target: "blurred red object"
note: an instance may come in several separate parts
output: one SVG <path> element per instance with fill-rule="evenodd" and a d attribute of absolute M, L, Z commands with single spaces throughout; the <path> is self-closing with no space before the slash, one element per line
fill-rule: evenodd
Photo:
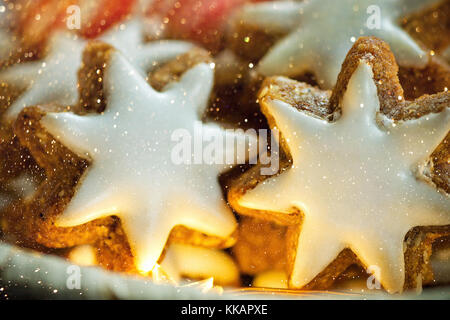
<path fill-rule="evenodd" d="M 113 25 L 118 22 L 131 13 L 134 7 L 136 0 L 103 0 L 94 2 L 100 3 L 97 8 L 97 9 L 92 12 L 91 16 L 82 27 L 81 30 L 82 35 L 88 38 L 94 38 Z M 81 0 L 81 2 L 88 2 L 93 0 Z"/>
<path fill-rule="evenodd" d="M 200 43 L 208 48 L 213 50 L 218 48 L 222 39 L 225 25 L 227 20 L 234 10 L 246 3 L 251 2 L 259 2 L 262 0 L 155 0 L 148 12 L 149 15 L 158 15 L 162 17 L 168 34 L 171 38 L 179 38 L 193 40 Z"/>
<path fill-rule="evenodd" d="M 147 16 L 156 15 L 163 18 L 163 22 L 168 36 L 174 38 L 192 40 L 197 42 L 212 50 L 220 48 L 226 22 L 235 9 L 249 2 L 258 2 L 264 0 L 155 0 L 151 1 L 145 0 L 16 0 L 15 5 L 18 16 L 18 31 L 21 36 L 25 46 L 29 48 L 38 47 L 45 44 L 47 38 L 56 30 L 67 28 L 67 20 L 77 12 L 67 10 L 71 6 L 77 6 L 80 13 L 80 28 L 77 32 L 86 38 L 95 38 L 116 23 L 120 21 L 130 14 L 139 6 L 140 10 L 147 2 L 149 7 L 145 9 Z"/>
<path fill-rule="evenodd" d="M 48 36 L 57 29 L 69 28 L 66 23 L 70 16 L 78 13 L 75 11 L 68 10 L 72 5 L 78 6 L 80 26 L 78 32 L 86 38 L 94 38 L 122 19 L 127 15 L 132 12 L 136 0 L 18 0 L 15 5 L 18 16 L 18 31 L 25 45 L 29 47 L 39 46 L 43 44 Z"/>

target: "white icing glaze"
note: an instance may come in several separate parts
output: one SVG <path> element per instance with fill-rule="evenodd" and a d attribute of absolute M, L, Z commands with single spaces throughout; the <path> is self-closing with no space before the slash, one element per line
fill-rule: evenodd
<path fill-rule="evenodd" d="M 108 104 L 106 111 L 100 115 L 78 116 L 70 113 L 48 114 L 41 122 L 57 139 L 79 154 L 91 158 L 92 162 L 74 197 L 57 223 L 61 226 L 75 226 L 107 215 L 116 215 L 120 217 L 135 257 L 138 268 L 145 272 L 153 268 L 161 253 L 172 228 L 180 224 L 208 234 L 226 238 L 235 230 L 236 222 L 224 200 L 217 176 L 230 165 L 187 164 L 176 165 L 171 160 L 171 152 L 174 146 L 171 136 L 175 129 L 185 129 L 193 135 L 200 120 L 200 111 L 205 109 L 213 84 L 213 71 L 208 64 L 200 64 L 184 74 L 180 82 L 169 87 L 162 94 L 153 90 L 121 54 L 115 53 L 105 73 L 104 81 Z M 222 137 L 226 131 L 213 124 L 207 124 L 206 129 Z M 244 135 L 236 134 L 231 137 L 239 141 L 246 140 Z"/>
<path fill-rule="evenodd" d="M 220 250 L 207 248 L 196 247 L 188 245 L 178 244 L 171 244 L 168 249 L 161 265 L 161 267 L 168 276 L 177 283 L 180 283 L 183 277 L 187 277 L 193 279 L 198 280 L 210 278 L 214 278 L 214 283 L 221 285 L 229 285 L 236 284 L 239 280 L 239 271 L 237 266 L 232 257 Z"/>
<path fill-rule="evenodd" d="M 400 18 L 408 13 L 419 10 L 438 1 L 433 0 L 306 0 L 302 2 L 273 2 L 249 5 L 245 6 L 238 18 L 242 23 L 259 26 L 266 30 L 280 30 L 286 32 L 290 31 L 289 35 L 277 43 L 259 63 L 258 70 L 265 75 L 279 75 L 294 76 L 307 71 L 314 72 L 323 88 L 332 88 L 336 80 L 342 63 L 347 53 L 355 40 L 362 36 L 376 36 L 389 43 L 400 65 L 423 67 L 427 61 L 427 55 L 397 23 Z M 379 29 L 370 29 L 367 25 L 367 21 L 373 12 L 367 13 L 368 7 L 376 5 L 381 11 L 381 25 Z"/>
<path fill-rule="evenodd" d="M 293 286 L 302 287 L 309 282 L 332 261 L 346 247 L 351 248 L 366 266 L 375 265 L 381 269 L 381 282 L 388 291 L 401 292 L 404 280 L 403 242 L 406 232 L 415 226 L 440 225 L 450 224 L 450 201 L 447 197 L 416 177 L 413 172 L 430 154 L 443 139 L 450 128 L 450 111 L 425 116 L 421 119 L 399 123 L 385 121 L 386 127 L 382 129 L 376 124 L 376 117 L 386 118 L 378 113 L 379 105 L 376 87 L 373 81 L 371 68 L 362 62 L 351 79 L 341 104 L 343 116 L 333 124 L 310 116 L 281 101 L 268 101 L 267 106 L 274 117 L 280 131 L 286 139 L 293 159 L 293 166 L 277 177 L 269 179 L 244 195 L 238 202 L 241 206 L 287 213 L 294 207 L 302 209 L 304 216 L 294 268 L 291 278 Z"/>
<path fill-rule="evenodd" d="M 77 72 L 81 65 L 82 53 L 87 42 L 70 33 L 57 33 L 51 38 L 48 56 L 42 61 L 32 62 L 15 65 L 0 74 L 0 80 L 9 83 L 18 88 L 26 89 L 22 95 L 12 104 L 5 114 L 7 120 L 14 120 L 24 107 L 41 104 L 52 103 L 64 105 L 75 105 L 78 101 Z M 99 39 L 116 47 L 139 69 L 142 74 L 148 72 L 158 64 L 172 59 L 178 55 L 188 51 L 193 45 L 179 41 L 158 41 L 145 43 L 142 28 L 142 23 L 138 20 L 132 20 L 125 24 L 120 24 Z"/>

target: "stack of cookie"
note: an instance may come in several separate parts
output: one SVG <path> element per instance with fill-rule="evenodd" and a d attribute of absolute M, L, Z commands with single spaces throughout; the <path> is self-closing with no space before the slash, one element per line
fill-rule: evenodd
<path fill-rule="evenodd" d="M 67 1 L 0 1 L 0 32 L 3 38 L 0 53 L 0 221 L 2 241 L 86 265 L 98 265 L 108 270 L 156 278 L 161 274 L 172 283 L 213 278 L 216 284 L 229 287 L 257 287 L 311 290 L 384 290 L 391 293 L 448 283 L 450 272 L 450 97 L 449 34 L 450 0 L 247 1 L 243 0 Z"/>

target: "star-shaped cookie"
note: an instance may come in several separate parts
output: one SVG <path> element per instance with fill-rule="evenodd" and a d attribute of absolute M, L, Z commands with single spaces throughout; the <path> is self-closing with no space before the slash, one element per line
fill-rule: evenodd
<path fill-rule="evenodd" d="M 277 43 L 259 62 L 258 71 L 267 76 L 274 75 L 296 76 L 308 72 L 314 72 L 318 83 L 323 88 L 332 88 L 335 82 L 346 54 L 358 37 L 365 36 L 376 36 L 389 43 L 400 65 L 422 68 L 427 64 L 428 54 L 402 29 L 398 23 L 401 17 L 409 13 L 420 10 L 435 3 L 440 0 L 375 0 L 344 0 L 340 1 L 328 0 L 309 0 L 305 1 L 279 1 L 247 5 L 236 18 L 239 23 L 274 32 L 289 33 L 286 37 Z"/>
<path fill-rule="evenodd" d="M 26 167 L 34 164 L 27 151 L 22 148 L 12 133 L 10 123 L 14 121 L 18 114 L 24 107 L 51 103 L 85 111 L 92 110 L 101 111 L 104 105 L 90 100 L 85 95 L 85 84 L 89 82 L 90 73 L 83 73 L 82 54 L 87 42 L 74 34 L 61 32 L 54 35 L 51 39 L 45 58 L 42 60 L 17 64 L 0 73 L 0 119 L 2 123 L 0 135 L 0 171 L 1 175 L 0 181 L 6 181 L 14 177 Z M 114 46 L 124 54 L 143 75 L 162 64 L 189 50 L 193 45 L 179 41 L 161 41 L 145 42 L 145 36 L 143 22 L 136 19 L 118 25 L 100 38 L 103 41 Z M 78 72 L 82 72 L 82 78 L 78 77 Z M 88 88 L 89 92 L 92 92 L 92 88 Z"/>
<path fill-rule="evenodd" d="M 450 129 L 450 94 L 445 92 L 430 96 L 424 96 L 414 101 L 405 101 L 396 75 L 398 68 L 388 46 L 377 38 L 360 38 L 348 54 L 332 94 L 304 85 L 295 85 L 295 81 L 280 77 L 266 80 L 259 97 L 262 109 L 272 127 L 281 131 L 281 145 L 290 158 L 289 167 L 277 176 L 265 179 L 251 189 L 241 185 L 231 190 L 229 199 L 236 211 L 244 214 L 273 213 L 280 215 L 300 214 L 301 218 L 290 278 L 290 286 L 298 288 L 305 287 L 330 266 L 337 268 L 333 263 L 341 253 L 351 250 L 363 265 L 378 270 L 378 279 L 388 292 L 401 292 L 406 284 L 405 277 L 409 276 L 417 261 L 404 242 L 406 234 L 416 227 L 434 227 L 445 234 L 450 224 L 450 201 L 444 187 L 438 192 L 432 176 L 434 163 L 439 163 L 433 151 L 448 147 L 445 141 L 436 149 Z M 283 87 L 294 100 L 284 99 L 282 94 L 277 96 L 273 92 L 283 92 Z M 441 152 L 447 160 L 449 149 Z M 318 117 L 322 113 L 328 117 Z"/>
<path fill-rule="evenodd" d="M 76 115 L 72 113 L 48 113 L 40 121 L 49 133 L 79 156 L 87 159 L 91 164 L 82 178 L 73 198 L 56 223 L 59 227 L 73 227 L 113 215 L 119 216 L 135 258 L 137 268 L 143 272 L 149 272 L 157 261 L 173 228 L 180 225 L 225 239 L 232 234 L 236 225 L 232 214 L 223 199 L 218 177 L 221 172 L 230 168 L 230 164 L 221 164 L 199 162 L 197 155 L 191 164 L 178 164 L 172 157 L 176 133 L 191 134 L 194 140 L 201 134 L 239 142 L 248 143 L 250 137 L 236 133 L 228 133 L 214 124 L 201 124 L 200 118 L 208 100 L 213 82 L 213 71 L 210 65 L 200 64 L 187 72 L 177 84 L 171 85 L 161 94 L 150 87 L 140 73 L 120 53 L 110 53 L 103 79 L 107 105 L 106 110 L 101 114 Z M 227 144 L 228 151 L 234 154 L 234 145 Z M 229 154 L 226 149 L 217 151 Z"/>
<path fill-rule="evenodd" d="M 11 104 L 3 117 L 8 121 L 13 121 L 18 114 L 24 107 L 42 104 L 53 103 L 61 105 L 74 106 L 79 102 L 77 73 L 82 64 L 82 54 L 87 42 L 76 35 L 69 33 L 57 33 L 51 39 L 46 57 L 41 61 L 29 62 L 15 65 L 0 73 L 0 81 L 22 91 L 21 95 Z M 131 63 L 139 69 L 142 74 L 147 73 L 159 63 L 168 61 L 189 50 L 193 45 L 179 41 L 158 41 L 145 43 L 143 26 L 141 20 L 132 20 L 124 24 L 120 24 L 99 39 L 113 46 L 124 54 Z"/>

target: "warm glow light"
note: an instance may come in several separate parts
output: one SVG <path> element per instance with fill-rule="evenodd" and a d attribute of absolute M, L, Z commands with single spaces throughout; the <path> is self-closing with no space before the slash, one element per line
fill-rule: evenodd
<path fill-rule="evenodd" d="M 159 284 L 168 284 L 177 285 L 177 283 L 168 276 L 164 271 L 159 264 L 156 264 L 151 271 L 151 276 L 154 283 Z"/>
<path fill-rule="evenodd" d="M 253 287 L 266 288 L 284 289 L 288 289 L 288 276 L 285 272 L 277 270 L 271 270 L 269 271 L 263 272 L 255 276 L 252 285 Z"/>
<path fill-rule="evenodd" d="M 83 266 L 92 266 L 97 265 L 96 253 L 94 247 L 93 247 L 89 245 L 80 245 L 82 246 L 78 246 L 71 250 L 68 256 L 68 259 L 72 262 L 78 265 Z"/>
<path fill-rule="evenodd" d="M 159 266 L 158 264 L 150 263 L 152 264 L 146 263 L 136 263 L 138 271 L 143 275 L 146 275 L 153 271 L 155 268 L 159 268 Z"/>

